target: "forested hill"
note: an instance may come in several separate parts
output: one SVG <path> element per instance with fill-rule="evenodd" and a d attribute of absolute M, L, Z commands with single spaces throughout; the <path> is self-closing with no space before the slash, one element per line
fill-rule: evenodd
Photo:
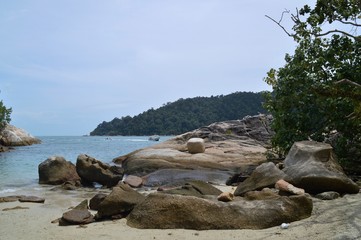
<path fill-rule="evenodd" d="M 172 103 L 168 103 L 157 109 L 151 109 L 133 117 L 128 116 L 120 118 L 115 118 L 109 122 L 102 122 L 89 134 L 93 136 L 98 135 L 107 135 L 111 136 L 118 135 L 175 135 L 190 131 L 200 127 L 208 125 L 214 122 L 229 120 L 240 119 L 247 115 L 254 115 L 260 113 L 266 113 L 262 106 L 263 98 L 261 93 L 243 92 L 237 92 L 228 95 L 224 95 L 208 97 L 199 97 L 183 99 L 182 98 Z"/>

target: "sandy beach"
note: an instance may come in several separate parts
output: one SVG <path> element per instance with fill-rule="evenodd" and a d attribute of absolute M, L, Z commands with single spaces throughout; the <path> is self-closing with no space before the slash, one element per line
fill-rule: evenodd
<path fill-rule="evenodd" d="M 0 233 L 1 239 L 55 239 L 59 240 L 64 239 L 128 239 L 158 239 L 162 240 L 187 239 L 207 240 L 212 239 L 361 239 L 361 194 L 351 195 L 347 195 L 342 198 L 330 201 L 323 201 L 314 199 L 314 207 L 312 215 L 310 218 L 291 223 L 288 229 L 281 229 L 279 226 L 262 230 L 214 230 L 200 231 L 179 229 L 159 230 L 155 229 L 147 230 L 136 229 L 128 227 L 125 219 L 110 221 L 97 222 L 84 226 L 60 226 L 56 223 L 50 223 L 54 220 L 62 216 L 64 212 L 68 211 L 69 207 L 73 207 L 85 199 L 90 199 L 94 194 L 94 192 L 76 192 L 76 193 L 60 191 L 42 191 L 38 196 L 46 198 L 45 204 L 13 202 L 0 203 Z M 5 210 L 8 208 L 13 208 L 19 206 L 25 209 Z"/>

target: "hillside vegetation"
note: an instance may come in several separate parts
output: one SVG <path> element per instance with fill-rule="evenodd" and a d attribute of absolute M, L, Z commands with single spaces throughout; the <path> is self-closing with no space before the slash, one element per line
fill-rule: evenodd
<path fill-rule="evenodd" d="M 243 92 L 237 92 L 228 95 L 224 95 L 207 97 L 199 97 L 183 99 L 182 98 L 172 103 L 168 103 L 157 109 L 151 109 L 133 117 L 127 116 L 119 118 L 115 118 L 109 122 L 104 121 L 96 127 L 96 129 L 89 134 L 93 136 L 98 135 L 107 135 L 111 136 L 118 135 L 151 135 L 155 134 L 162 135 L 174 135 L 183 133 L 215 122 L 229 120 L 240 119 L 247 115 L 252 115 L 260 113 L 266 113 L 262 105 L 263 98 L 261 93 Z"/>

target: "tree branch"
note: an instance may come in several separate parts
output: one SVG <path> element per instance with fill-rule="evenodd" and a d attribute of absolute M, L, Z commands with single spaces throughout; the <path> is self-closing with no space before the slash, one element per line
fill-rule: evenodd
<path fill-rule="evenodd" d="M 352 22 L 344 21 L 339 19 L 335 19 L 338 21 L 344 24 L 347 24 L 352 25 L 356 27 L 361 27 L 361 24 L 359 24 L 355 21 L 356 22 Z"/>
<path fill-rule="evenodd" d="M 283 29 L 284 32 L 290 37 L 294 37 L 294 34 L 289 33 L 285 28 L 285 27 L 281 25 L 282 17 L 283 19 L 283 13 L 281 19 L 278 23 L 275 19 L 274 19 L 267 15 L 264 16 L 268 18 L 271 20 L 275 23 L 282 29 Z"/>
<path fill-rule="evenodd" d="M 335 30 L 331 30 L 324 33 L 316 34 L 315 37 L 320 37 L 325 36 L 332 33 L 340 33 L 345 35 L 349 37 L 355 39 L 353 40 L 358 40 L 359 37 L 357 36 L 355 36 L 346 32 L 336 29 Z"/>
<path fill-rule="evenodd" d="M 337 84 L 341 84 L 345 83 L 356 87 L 361 89 L 361 85 L 348 79 L 344 79 L 340 80 L 334 83 Z"/>

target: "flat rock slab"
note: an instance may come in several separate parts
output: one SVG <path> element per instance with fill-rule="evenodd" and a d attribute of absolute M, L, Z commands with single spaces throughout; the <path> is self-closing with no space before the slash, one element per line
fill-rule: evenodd
<path fill-rule="evenodd" d="M 3 196 L 5 197 L 0 197 L 0 203 L 5 202 L 13 202 L 18 201 L 21 197 L 25 197 L 23 196 Z"/>
<path fill-rule="evenodd" d="M 149 187 L 154 187 L 167 185 L 170 186 L 175 186 L 184 184 L 186 182 L 193 180 L 197 180 L 219 184 L 224 184 L 229 178 L 232 174 L 231 172 L 216 170 L 210 171 L 212 170 L 197 170 L 175 169 L 163 169 L 154 172 L 143 177 L 144 181 L 143 185 Z"/>
<path fill-rule="evenodd" d="M 20 198 L 19 199 L 20 202 L 25 202 L 40 203 L 44 203 L 45 201 L 45 199 L 43 198 L 38 197 L 34 196 L 24 196 Z"/>
<path fill-rule="evenodd" d="M 15 206 L 17 207 L 9 208 L 5 208 L 1 211 L 19 210 L 30 209 L 27 207 Z"/>
<path fill-rule="evenodd" d="M 94 217 L 88 210 L 80 209 L 73 209 L 63 214 L 61 221 L 59 221 L 59 225 L 73 225 L 88 224 L 92 222 L 94 222 Z"/>

